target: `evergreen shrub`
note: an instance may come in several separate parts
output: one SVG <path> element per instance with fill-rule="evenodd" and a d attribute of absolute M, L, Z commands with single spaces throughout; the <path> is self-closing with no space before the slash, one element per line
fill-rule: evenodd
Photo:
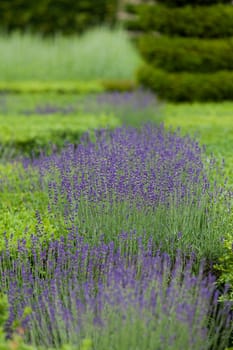
<path fill-rule="evenodd" d="M 154 2 L 158 3 L 162 3 L 165 5 L 173 7 L 176 7 L 188 5 L 194 6 L 199 5 L 209 5 L 222 3 L 223 4 L 231 4 L 231 1 L 229 0 L 154 0 Z"/>
<path fill-rule="evenodd" d="M 227 40 L 223 39 L 202 39 L 177 37 L 177 38 L 162 36 L 156 37 L 153 35 L 143 35 L 139 40 L 139 50 L 147 62 L 154 66 L 164 69 L 169 72 L 173 72 L 186 71 L 204 73 L 214 72 L 218 70 L 233 70 L 233 38 Z"/>
<path fill-rule="evenodd" d="M 170 36 L 197 37 L 202 38 L 220 38 L 233 36 L 233 5 L 228 5 L 218 4 L 210 6 L 197 6 L 193 7 L 188 5 L 183 7 L 173 8 L 172 10 L 168 7 L 161 5 L 152 5 L 148 6 L 144 4 L 140 5 L 129 4 L 126 9 L 129 13 L 137 15 L 137 18 L 132 18 L 126 21 L 126 27 L 130 30 L 142 30 L 149 31 L 154 30 Z"/>
<path fill-rule="evenodd" d="M 84 0 L 80 1 L 74 0 L 42 0 L 38 1 L 24 0 L 1 0 L 0 5 L 0 18 L 1 28 L 9 32 L 15 30 L 29 30 L 35 32 L 39 32 L 48 35 L 58 32 L 66 34 L 81 32 L 90 27 L 105 23 L 112 24 L 116 21 L 117 0 L 95 0 L 94 5 L 92 0 Z"/>
<path fill-rule="evenodd" d="M 156 69 L 148 65 L 145 65 L 138 70 L 138 78 L 142 85 L 147 86 L 158 94 L 160 98 L 166 99 L 177 102 L 186 101 L 212 101 L 231 100 L 233 95 L 233 72 L 225 71 L 221 71 L 214 73 L 191 73 L 187 72 L 175 73 L 169 73 L 163 70 Z"/>

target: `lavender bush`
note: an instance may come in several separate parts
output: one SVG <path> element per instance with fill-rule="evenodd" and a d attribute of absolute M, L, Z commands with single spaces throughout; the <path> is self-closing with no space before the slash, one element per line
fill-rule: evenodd
<path fill-rule="evenodd" d="M 88 133 L 77 147 L 68 145 L 60 155 L 54 154 L 49 157 L 42 157 L 34 162 L 33 169 L 37 169 L 40 173 L 40 190 L 48 194 L 48 208 L 51 221 L 55 227 L 54 231 L 58 236 L 76 226 L 87 242 L 94 244 L 99 242 L 99 236 L 104 235 L 106 241 L 118 241 L 119 232 L 135 230 L 139 236 L 145 234 L 153 236 L 154 242 L 169 254 L 173 254 L 178 248 L 188 255 L 193 251 L 200 257 L 215 259 L 221 252 L 220 242 L 224 234 L 229 228 L 229 222 L 226 218 L 229 202 L 223 192 L 209 179 L 215 172 L 215 163 L 211 160 L 207 167 L 203 160 L 205 155 L 197 142 L 188 137 L 181 137 L 179 132 L 165 132 L 164 128 L 149 124 L 139 129 L 131 128 L 119 128 L 111 132 L 104 130 L 96 132 L 96 140 L 91 140 Z M 41 228 L 42 221 L 38 213 L 38 223 Z M 25 160 L 25 166 L 30 175 L 29 165 Z M 46 237 L 47 233 L 42 227 L 42 236 Z M 30 187 L 35 186 L 35 181 Z M 222 200 L 220 205 L 220 196 Z"/>
<path fill-rule="evenodd" d="M 4 112 L 4 114 L 11 113 L 32 116 L 36 114 L 47 116 L 53 114 L 63 114 L 67 115 L 72 114 L 93 114 L 97 117 L 105 112 L 108 115 L 114 114 L 117 118 L 121 120 L 122 124 L 127 125 L 139 126 L 142 122 L 153 121 L 160 121 L 159 112 L 162 106 L 162 103 L 157 101 L 156 96 L 149 91 L 139 89 L 131 92 L 105 92 L 97 94 L 90 94 L 86 96 L 81 96 L 73 95 L 69 97 L 65 96 L 61 96 L 57 102 L 57 98 L 52 95 L 39 95 L 32 104 L 31 98 L 29 99 L 27 95 L 22 96 L 19 101 L 18 96 L 8 96 L 8 99 L 0 99 L 0 111 Z M 27 110 L 24 106 L 28 106 Z M 9 98 L 11 103 L 8 102 Z"/>
<path fill-rule="evenodd" d="M 114 113 L 114 115 L 122 121 L 123 125 L 139 126 L 143 123 L 150 121 L 158 122 L 162 120 L 159 116 L 159 112 L 163 104 L 157 100 L 154 94 L 149 91 L 139 89 L 131 92 L 105 92 L 92 97 L 93 98 L 88 97 L 84 99 L 82 104 L 84 112 L 95 113 L 98 115 L 100 110 L 106 113 Z"/>
<path fill-rule="evenodd" d="M 9 330 L 14 318 L 20 319 L 25 307 L 30 307 L 32 312 L 23 323 L 27 341 L 36 346 L 60 348 L 65 344 L 69 344 L 76 349 L 82 349 L 83 339 L 89 339 L 95 350 L 107 350 L 111 349 L 122 350 L 183 349 L 190 350 L 225 349 L 233 326 L 231 319 L 230 304 L 226 303 L 220 307 L 217 300 L 219 295 L 214 284 L 215 278 L 209 274 L 204 273 L 202 264 L 196 275 L 193 274 L 194 260 L 185 261 L 182 254 L 178 251 L 175 262 L 166 254 L 154 250 L 153 239 L 149 240 L 147 246 L 143 247 L 142 240 L 134 235 L 120 234 L 118 247 L 112 242 L 106 244 L 102 241 L 98 246 L 92 247 L 84 242 L 79 234 L 71 233 L 66 239 L 63 237 L 50 243 L 46 249 L 42 248 L 38 239 L 33 237 L 33 252 L 27 250 L 25 241 L 19 244 L 19 257 L 12 262 L 7 251 L 0 255 L 1 280 L 1 288 L 8 293 L 10 305 L 10 316 L 7 326 Z M 137 245 L 137 254 L 132 254 L 132 246 Z M 35 262 L 30 265 L 29 260 Z"/>

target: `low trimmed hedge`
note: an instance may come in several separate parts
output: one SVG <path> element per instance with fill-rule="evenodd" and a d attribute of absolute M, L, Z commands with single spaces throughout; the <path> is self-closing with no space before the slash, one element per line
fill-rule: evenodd
<path fill-rule="evenodd" d="M 40 32 L 44 35 L 50 35 L 58 32 L 66 34 L 71 34 L 81 32 L 91 27 L 97 26 L 102 23 L 109 24 L 114 24 L 116 21 L 118 2 L 118 0 L 95 0 L 94 4 L 92 0 L 58 0 L 42 0 L 38 1 L 24 0 L 0 0 L 0 27 L 4 30 L 9 32 L 17 30 L 24 31 Z"/>
<path fill-rule="evenodd" d="M 31 115 L 27 116 L 23 115 L 10 116 L 0 115 L 0 157 L 5 158 L 13 158 L 20 155 L 27 156 L 38 155 L 42 150 L 47 152 L 51 149 L 52 145 L 59 149 L 67 142 L 77 144 L 85 131 L 108 127 L 113 128 L 121 124 L 119 120 L 113 115 L 105 115 L 105 114 L 98 116 L 88 114 L 82 115 L 78 114 L 68 115 L 53 114 L 55 115 Z"/>
<path fill-rule="evenodd" d="M 221 3 L 224 4 L 231 4 L 231 0 L 154 0 L 154 2 L 158 3 L 162 3 L 165 5 L 171 6 L 172 7 L 190 5 L 194 6 L 199 5 L 209 5 Z"/>
<path fill-rule="evenodd" d="M 8 82 L 0 81 L 0 92 L 21 93 L 30 93 L 55 92 L 64 94 L 67 93 L 76 93 L 80 94 L 85 93 L 94 93 L 103 92 L 105 89 L 102 83 L 99 81 L 84 82 L 78 81 L 55 81 L 51 82 L 29 81 L 24 81 Z"/>
<path fill-rule="evenodd" d="M 51 92 L 63 94 L 77 93 L 77 94 L 100 93 L 106 91 L 131 91 L 136 89 L 137 85 L 135 81 L 127 80 L 101 80 L 97 81 L 84 82 L 78 81 L 59 81 L 55 82 L 30 81 L 8 82 L 0 81 L 0 92 L 3 93 L 49 93 Z"/>
<path fill-rule="evenodd" d="M 220 70 L 233 70 L 233 39 L 224 40 L 224 39 L 211 40 L 201 39 L 175 38 L 163 36 L 156 36 L 147 34 L 149 35 L 144 35 L 140 38 L 138 43 L 139 49 L 146 61 L 150 62 L 151 65 L 161 68 L 169 72 L 179 72 L 181 71 L 206 73 L 213 72 Z"/>
<path fill-rule="evenodd" d="M 226 5 L 218 4 L 210 6 L 197 6 L 193 7 L 189 6 L 171 9 L 162 5 L 138 5 L 128 4 L 127 11 L 138 16 L 136 18 L 125 21 L 125 26 L 130 30 L 136 30 L 149 31 L 154 30 L 170 36 L 175 36 L 207 38 L 220 38 L 233 36 L 233 5 Z"/>
<path fill-rule="evenodd" d="M 211 74 L 203 73 L 169 73 L 163 70 L 156 69 L 148 65 L 144 65 L 138 72 L 138 79 L 141 84 L 157 93 L 160 98 L 178 102 L 179 101 L 212 101 L 233 100 L 233 72 L 223 71 L 219 71 Z"/>

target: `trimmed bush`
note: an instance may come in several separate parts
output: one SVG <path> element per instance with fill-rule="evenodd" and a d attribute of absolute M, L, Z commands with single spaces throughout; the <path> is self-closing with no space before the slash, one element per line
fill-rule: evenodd
<path fill-rule="evenodd" d="M 188 6 L 171 9 L 165 6 L 159 5 L 154 5 L 148 6 L 144 5 L 134 5 L 130 4 L 127 8 L 128 12 L 137 15 L 137 18 L 126 21 L 126 27 L 131 30 L 142 30 L 149 31 L 154 30 L 170 36 L 175 36 L 207 38 L 220 38 L 233 36 L 233 6 L 229 5 L 229 6 L 218 4 L 211 6 L 198 6 L 194 7 Z"/>
<path fill-rule="evenodd" d="M 103 86 L 106 91 L 119 91 L 117 92 L 131 91 L 135 90 L 137 87 L 137 86 L 136 82 L 129 80 L 105 80 L 101 82 Z"/>
<path fill-rule="evenodd" d="M 233 99 L 233 85 L 232 81 L 233 73 L 233 51 L 232 28 L 233 20 L 231 23 L 229 33 L 223 14 L 218 17 L 219 23 L 216 20 L 216 13 L 221 13 L 221 9 L 232 14 L 233 12 L 233 5 L 230 10 L 231 1 L 201 0 L 192 1 L 180 0 L 166 0 L 162 2 L 163 6 L 159 5 L 154 6 L 149 3 L 142 6 L 135 7 L 131 7 L 131 13 L 140 14 L 135 26 L 139 23 L 139 28 L 146 34 L 139 41 L 139 49 L 148 65 L 141 68 L 138 74 L 138 79 L 141 84 L 152 89 L 161 97 L 170 99 L 176 101 L 214 100 L 216 101 Z M 220 31 L 221 35 L 215 35 L 213 29 L 214 24 L 222 29 Z M 179 27 L 178 34 L 174 29 L 174 22 Z M 200 5 L 213 5 L 219 4 L 215 6 L 204 6 L 202 11 Z M 172 38 L 161 35 L 165 33 L 170 34 Z M 211 35 L 205 34 L 209 32 L 208 27 L 210 26 Z M 198 21 L 202 22 L 200 26 L 200 32 L 198 32 L 199 28 Z M 200 33 L 197 38 L 193 37 L 196 33 Z M 215 20 L 209 22 L 209 18 L 215 18 Z M 156 37 L 154 30 L 159 32 Z M 154 28 L 154 23 L 158 26 Z M 219 12 L 215 9 L 219 8 Z M 196 27 L 196 31 L 192 28 Z"/>
<path fill-rule="evenodd" d="M 143 35 L 139 41 L 139 48 L 146 61 L 150 62 L 151 65 L 161 68 L 169 72 L 173 72 L 186 71 L 203 73 L 214 72 L 218 70 L 233 70 L 233 39 L 223 40 L 213 40 L 182 38 L 172 38 L 164 36 L 156 37 L 153 35 Z"/>
<path fill-rule="evenodd" d="M 69 115 L 58 113 L 51 115 L 47 115 L 43 112 L 39 115 L 20 115 L 10 116 L 0 115 L 0 122 L 1 126 L 0 133 L 0 155 L 3 153 L 11 155 L 12 157 L 20 154 L 29 155 L 35 154 L 36 155 L 42 150 L 48 151 L 53 144 L 58 148 L 62 147 L 66 141 L 67 142 L 77 144 L 82 134 L 88 130 L 93 130 L 98 128 L 119 126 L 120 121 L 112 115 L 105 115 L 103 114 L 97 117 L 95 115 L 87 114 L 74 114 Z"/>
<path fill-rule="evenodd" d="M 100 93 L 106 91 L 118 91 L 122 92 L 127 91 L 132 91 L 136 89 L 137 85 L 135 81 L 131 80 L 116 80 L 114 79 L 110 80 L 106 79 L 104 80 L 100 80 L 83 82 L 79 81 L 50 81 L 46 82 L 36 81 L 29 81 L 7 82 L 0 81 L 0 92 L 5 93 L 5 92 L 10 93 L 29 94 L 46 93 L 71 94 L 79 94 Z"/>
<path fill-rule="evenodd" d="M 113 24 L 116 19 L 117 6 L 118 0 L 96 0 L 94 7 L 92 0 L 79 1 L 73 0 L 62 0 L 58 1 L 54 0 L 41 0 L 37 2 L 29 0 L 2 0 L 0 3 L 0 18 L 1 28 L 9 32 L 17 29 L 23 31 L 28 30 L 42 33 L 46 35 L 58 32 L 66 34 L 81 32 L 90 27 L 105 23 Z"/>
<path fill-rule="evenodd" d="M 209 5 L 221 3 L 224 4 L 231 4 L 231 1 L 229 0 L 156 0 L 156 2 L 160 3 L 160 2 L 164 4 L 172 7 L 176 7 L 188 5 L 194 6 L 199 5 Z"/>
<path fill-rule="evenodd" d="M 49 93 L 54 92 L 64 94 L 69 93 L 67 94 L 73 93 L 80 94 L 93 93 L 97 93 L 105 91 L 103 85 L 101 81 L 89 81 L 85 82 L 79 81 L 51 81 L 45 82 L 39 81 L 15 81 L 17 82 L 8 81 L 10 82 L 0 81 L 0 92 L 21 93 Z"/>
<path fill-rule="evenodd" d="M 167 99 L 174 101 L 208 101 L 233 100 L 233 72 L 223 71 L 209 74 L 191 73 L 169 73 L 163 70 L 155 69 L 149 65 L 145 66 L 138 70 L 138 80 L 144 85 L 150 88 L 158 94 L 160 98 Z"/>

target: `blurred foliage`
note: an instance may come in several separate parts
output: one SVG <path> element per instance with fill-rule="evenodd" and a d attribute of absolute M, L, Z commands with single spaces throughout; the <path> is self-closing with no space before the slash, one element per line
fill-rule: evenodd
<path fill-rule="evenodd" d="M 233 10 L 230 1 L 204 0 L 193 0 L 189 1 L 183 0 L 163 0 L 161 5 L 155 5 L 150 3 L 144 4 L 128 5 L 128 11 L 136 16 L 128 22 L 132 29 L 139 29 L 139 39 L 135 40 L 139 50 L 146 62 L 140 69 L 137 76 L 139 83 L 157 93 L 161 98 L 173 101 L 217 101 L 233 99 L 233 87 L 232 40 L 233 26 L 232 28 Z"/>
<path fill-rule="evenodd" d="M 221 285 L 225 285 L 225 284 L 229 286 L 229 289 L 227 298 L 232 301 L 233 301 L 233 238 L 232 234 L 228 234 L 225 239 L 224 242 L 224 254 L 219 259 L 219 263 L 214 266 L 216 271 L 220 272 L 220 276 L 218 279 L 218 283 Z M 222 300 L 225 300 L 226 296 L 225 298 Z"/>
<path fill-rule="evenodd" d="M 190 5 L 194 6 L 199 5 L 209 5 L 221 3 L 226 4 L 231 4 L 231 0 L 153 0 L 159 3 L 161 2 L 162 3 L 172 7 Z"/>
<path fill-rule="evenodd" d="M 117 92 L 131 91 L 135 90 L 137 87 L 138 86 L 136 82 L 129 80 L 103 80 L 102 83 L 103 86 L 106 91 L 119 91 Z"/>
<path fill-rule="evenodd" d="M 149 7 L 144 4 L 139 5 L 127 4 L 127 11 L 131 14 L 137 15 L 136 16 L 125 21 L 125 26 L 130 30 L 135 30 L 150 31 L 154 30 L 173 37 L 176 36 L 188 37 L 211 38 L 220 38 L 233 36 L 233 9 L 232 5 L 227 6 L 222 4 L 218 4 L 211 6 L 197 6 L 193 7 L 189 5 L 183 7 L 171 9 L 165 6 L 156 4 Z"/>
<path fill-rule="evenodd" d="M 141 58 L 136 49 L 131 42 L 126 32 L 120 28 L 112 29 L 106 26 L 99 26 L 80 35 L 65 36 L 58 34 L 54 37 L 47 37 L 45 38 L 38 34 L 34 34 L 14 32 L 10 34 L 0 35 L 0 70 L 1 74 L 0 79 L 3 83 L 2 89 L 14 88 L 16 91 L 26 89 L 29 91 L 29 86 L 32 91 L 57 89 L 62 92 L 79 91 L 87 92 L 101 89 L 101 85 L 100 80 L 134 80 L 135 70 L 141 62 Z M 87 89 L 83 83 L 88 81 Z M 7 82 L 13 82 L 8 88 Z M 24 81 L 23 85 L 20 83 Z"/>
<path fill-rule="evenodd" d="M 85 93 L 100 92 L 104 90 L 103 84 L 99 81 L 82 82 L 76 81 L 66 81 L 56 82 L 54 81 L 50 82 L 32 81 L 10 82 L 6 82 L 0 81 L 0 92 L 23 93 L 46 93 L 55 92 L 63 94 L 78 93 Z"/>
<path fill-rule="evenodd" d="M 6 335 L 4 331 L 4 325 L 8 318 L 8 303 L 7 296 L 5 295 L 1 295 L 0 293 L 0 350 L 33 350 L 34 348 L 30 346 L 25 344 L 23 341 L 24 330 L 21 326 L 19 320 L 15 325 L 15 326 L 13 330 L 14 332 L 12 336 L 9 340 L 6 339 Z M 30 310 L 26 308 L 22 317 L 22 318 L 21 322 L 30 312 Z"/>
<path fill-rule="evenodd" d="M 191 103 L 174 104 L 170 103 L 164 106 L 160 113 L 166 127 L 171 127 L 175 129 L 178 127 L 181 129 L 182 134 L 189 134 L 196 137 L 200 143 L 206 147 L 206 151 L 208 155 L 213 154 L 216 159 L 221 163 L 224 158 L 224 171 L 228 177 L 228 180 L 231 185 L 233 184 L 233 156 L 232 152 L 233 144 L 233 102 L 225 102 L 223 103 Z"/>
<path fill-rule="evenodd" d="M 73 81 L 63 81 L 57 82 L 53 81 L 49 82 L 33 81 L 6 82 L 0 81 L 0 93 L 18 93 L 22 94 L 33 93 L 49 93 L 72 94 L 78 94 L 99 93 L 105 91 L 132 91 L 136 89 L 137 85 L 135 81 L 131 80 L 126 80 L 104 79 L 106 80 L 90 81 L 85 82 Z"/>
<path fill-rule="evenodd" d="M 204 39 L 192 38 L 172 37 L 162 36 L 155 39 L 154 35 L 147 34 L 142 36 L 139 40 L 138 46 L 141 53 L 146 61 L 151 63 L 150 64 L 154 67 L 162 68 L 168 72 L 191 72 L 206 73 L 215 72 L 219 70 L 233 70 L 233 39 L 229 38 L 228 40 L 222 39 Z"/>
<path fill-rule="evenodd" d="M 219 71 L 212 73 L 191 73 L 187 72 L 175 73 L 169 73 L 164 70 L 156 69 L 149 65 L 143 65 L 138 71 L 138 79 L 142 85 L 146 86 L 158 94 L 160 98 L 178 102 L 185 101 L 215 101 L 232 100 L 233 96 L 233 71 Z"/>
<path fill-rule="evenodd" d="M 94 5 L 92 0 L 41 0 L 37 1 L 25 0 L 1 0 L 0 5 L 0 18 L 1 28 L 8 32 L 16 30 L 39 32 L 45 35 L 55 34 L 57 32 L 68 34 L 81 32 L 90 27 L 104 23 L 113 24 L 116 19 L 116 13 L 118 4 L 117 0 L 95 0 Z"/>
<path fill-rule="evenodd" d="M 22 155 L 26 156 L 38 155 L 42 150 L 46 152 L 50 150 L 54 146 L 59 149 L 67 142 L 77 144 L 82 134 L 88 130 L 93 130 L 98 128 L 111 127 L 117 127 L 120 123 L 119 121 L 115 116 L 102 114 L 97 117 L 95 115 L 85 114 L 72 114 L 66 115 L 57 113 L 52 115 L 32 115 L 28 116 L 22 115 L 0 115 L 0 122 L 1 126 L 0 133 L 0 141 L 1 151 L 6 153 L 6 157 L 10 154 L 13 156 Z"/>

